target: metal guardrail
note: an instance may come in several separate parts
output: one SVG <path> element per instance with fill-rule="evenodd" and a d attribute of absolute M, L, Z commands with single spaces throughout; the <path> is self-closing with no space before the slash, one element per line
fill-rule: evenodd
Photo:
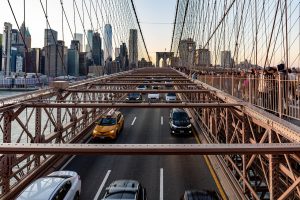
<path fill-rule="evenodd" d="M 221 74 L 223 75 L 199 75 L 197 79 L 205 83 L 234 96 L 243 100 L 251 103 L 261 108 L 269 111 L 281 117 L 286 117 L 298 120 L 300 120 L 300 79 L 299 75 L 295 75 L 286 77 L 280 74 L 276 77 L 272 75 L 227 75 Z"/>

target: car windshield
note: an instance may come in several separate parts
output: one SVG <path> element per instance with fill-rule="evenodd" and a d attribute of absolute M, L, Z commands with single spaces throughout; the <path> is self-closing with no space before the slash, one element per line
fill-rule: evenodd
<path fill-rule="evenodd" d="M 116 123 L 116 118 L 102 118 L 99 123 L 100 125 L 105 126 L 109 126 L 117 124 Z"/>
<path fill-rule="evenodd" d="M 187 113 L 183 112 L 177 112 L 173 113 L 173 120 L 189 120 L 189 115 L 188 117 Z"/>
<path fill-rule="evenodd" d="M 145 88 L 145 86 L 143 85 L 139 85 L 138 88 Z"/>
<path fill-rule="evenodd" d="M 176 94 L 174 93 L 168 93 L 167 96 L 176 96 Z"/>
<path fill-rule="evenodd" d="M 139 93 L 131 93 L 127 95 L 129 96 L 127 97 L 139 97 Z"/>
<path fill-rule="evenodd" d="M 158 86 L 152 86 L 154 87 L 152 88 L 157 90 L 158 88 Z"/>
<path fill-rule="evenodd" d="M 115 192 L 117 193 L 112 193 L 107 195 L 105 198 L 106 199 L 116 199 L 131 200 L 135 199 L 135 196 L 136 194 L 132 192 Z"/>

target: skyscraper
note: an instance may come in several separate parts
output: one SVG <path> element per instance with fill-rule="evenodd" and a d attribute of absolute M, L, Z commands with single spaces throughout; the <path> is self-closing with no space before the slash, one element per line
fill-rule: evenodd
<path fill-rule="evenodd" d="M 19 31 L 16 29 L 12 29 L 11 40 L 11 44 L 14 45 L 18 45 L 19 43 Z"/>
<path fill-rule="evenodd" d="M 44 47 L 45 53 L 45 74 L 51 77 L 63 76 L 67 75 L 67 68 L 68 64 L 67 63 L 68 59 L 67 54 L 67 49 L 64 45 L 64 41 L 57 41 L 57 45 L 54 44 L 50 45 Z"/>
<path fill-rule="evenodd" d="M 72 40 L 71 43 L 70 49 L 74 49 L 78 51 L 79 53 L 80 51 L 80 42 L 77 40 Z"/>
<path fill-rule="evenodd" d="M 138 51 L 137 38 L 138 40 L 137 30 L 135 29 L 130 29 L 129 42 L 129 62 L 130 66 L 135 67 L 137 67 L 138 63 Z"/>
<path fill-rule="evenodd" d="M 120 53 L 120 48 L 115 48 L 115 58 L 119 57 Z"/>
<path fill-rule="evenodd" d="M 68 75 L 75 76 L 79 76 L 79 54 L 80 44 L 78 40 L 72 40 L 71 45 L 71 47 L 72 48 L 68 49 Z"/>
<path fill-rule="evenodd" d="M 79 33 L 75 33 L 74 36 L 74 40 L 75 40 L 79 41 L 80 45 L 80 47 L 79 52 L 83 52 L 83 34 Z"/>
<path fill-rule="evenodd" d="M 231 51 L 221 51 L 221 67 L 231 67 L 232 61 L 231 55 Z"/>
<path fill-rule="evenodd" d="M 87 33 L 87 39 L 86 48 L 86 52 L 90 52 L 92 50 L 93 46 L 92 42 L 93 44 L 93 30 L 88 30 Z"/>
<path fill-rule="evenodd" d="M 123 71 L 128 70 L 129 63 L 128 56 L 128 52 L 127 48 L 126 43 L 122 43 L 122 45 L 120 45 L 120 55 L 119 53 L 120 66 Z"/>
<path fill-rule="evenodd" d="M 106 24 L 104 28 L 104 47 L 103 45 L 104 51 L 104 61 L 106 61 L 108 59 L 112 58 L 112 28 L 111 24 Z"/>
<path fill-rule="evenodd" d="M 19 44 L 22 44 L 23 48 L 24 46 L 23 50 L 25 53 L 25 46 L 23 41 L 24 38 L 26 46 L 28 49 L 28 51 L 31 47 L 31 35 L 28 29 L 28 28 L 25 27 L 25 23 L 23 22 L 20 28 L 19 38 L 18 41 L 19 39 Z M 57 39 L 57 34 L 56 37 Z M 23 35 L 23 39 L 22 38 Z"/>
<path fill-rule="evenodd" d="M 211 57 L 209 49 L 204 49 L 200 47 L 200 48 L 196 50 L 195 61 L 195 65 L 198 66 L 206 67 L 207 66 L 208 68 L 211 64 Z"/>
<path fill-rule="evenodd" d="M 58 35 L 57 31 L 50 29 L 45 29 L 44 38 L 44 46 L 53 45 L 55 45 L 57 41 L 57 35 Z"/>
<path fill-rule="evenodd" d="M 97 32 L 95 32 L 93 38 L 93 45 L 92 54 L 92 58 L 94 62 L 94 64 L 99 66 L 102 65 L 101 58 L 102 57 L 101 54 L 102 45 L 100 34 Z"/>
<path fill-rule="evenodd" d="M 0 35 L 0 71 L 2 71 L 2 39 L 3 35 L 1 33 Z"/>
<path fill-rule="evenodd" d="M 10 70 L 11 72 L 10 65 L 11 44 L 12 28 L 12 24 L 5 22 L 4 25 L 3 37 L 2 44 L 3 49 L 2 62 L 2 70 L 3 70 L 5 75 L 8 76 L 10 75 Z"/>
<path fill-rule="evenodd" d="M 41 73 L 41 67 L 42 53 L 40 48 L 32 48 L 28 53 L 28 55 L 26 61 L 27 73 Z"/>

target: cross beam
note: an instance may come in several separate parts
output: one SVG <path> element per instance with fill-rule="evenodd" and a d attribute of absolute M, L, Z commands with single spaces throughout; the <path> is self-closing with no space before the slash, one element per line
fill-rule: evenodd
<path fill-rule="evenodd" d="M 277 155 L 300 153 L 300 143 L 281 143 L 247 144 L 51 144 L 33 143 L 29 144 L 13 143 L 2 143 L 0 146 L 0 153 L 3 154 L 52 154 L 63 154 L 80 155 L 84 154 L 88 155 L 92 154 L 101 155 L 219 155 L 242 154 L 279 154 Z"/>
<path fill-rule="evenodd" d="M 219 103 L 149 103 L 97 103 L 54 103 L 34 102 L 28 102 L 21 104 L 26 107 L 45 108 L 197 108 L 195 107 L 202 108 L 207 108 L 226 107 L 230 107 L 241 106 L 242 104 Z"/>
<path fill-rule="evenodd" d="M 104 82 L 102 83 L 92 83 L 89 85 L 96 85 L 94 86 L 101 85 L 118 85 L 116 86 L 122 85 L 120 86 L 129 85 L 135 85 L 133 86 L 140 85 L 152 85 L 150 86 L 157 85 L 170 85 L 183 86 L 185 85 L 190 86 L 188 85 L 193 86 L 197 86 L 197 84 L 192 82 L 188 82 L 187 84 L 187 82 L 183 83 L 182 82 L 178 83 L 179 82 L 165 83 L 152 83 L 136 82 L 127 82 L 129 83 L 125 82 Z M 119 79 L 118 81 L 120 81 Z"/>
<path fill-rule="evenodd" d="M 203 89 L 187 90 L 173 90 L 175 89 L 170 90 L 166 89 L 167 90 L 134 90 L 127 90 L 119 89 L 121 90 L 109 89 L 67 89 L 66 91 L 70 92 L 83 93 L 208 93 L 212 91 Z"/>

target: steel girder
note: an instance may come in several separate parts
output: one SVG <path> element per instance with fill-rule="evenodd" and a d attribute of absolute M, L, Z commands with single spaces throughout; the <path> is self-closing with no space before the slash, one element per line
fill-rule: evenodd
<path fill-rule="evenodd" d="M 190 111 L 205 134 L 206 141 L 210 143 L 227 144 L 299 144 L 300 140 L 300 128 L 269 113 L 242 101 L 199 81 L 194 81 L 206 89 L 215 91 L 215 97 L 221 101 L 228 103 L 240 103 L 244 105 L 240 109 L 226 108 L 196 108 L 190 109 Z M 236 179 L 245 195 L 251 199 L 300 199 L 300 193 L 299 181 L 300 177 L 300 155 L 297 151 L 289 154 L 277 155 L 266 154 L 258 155 L 235 154 L 222 156 L 217 156 L 219 160 L 225 164 L 231 171 L 231 175 Z M 186 94 L 181 94 L 182 100 L 189 100 L 194 101 L 199 100 L 197 96 Z"/>

